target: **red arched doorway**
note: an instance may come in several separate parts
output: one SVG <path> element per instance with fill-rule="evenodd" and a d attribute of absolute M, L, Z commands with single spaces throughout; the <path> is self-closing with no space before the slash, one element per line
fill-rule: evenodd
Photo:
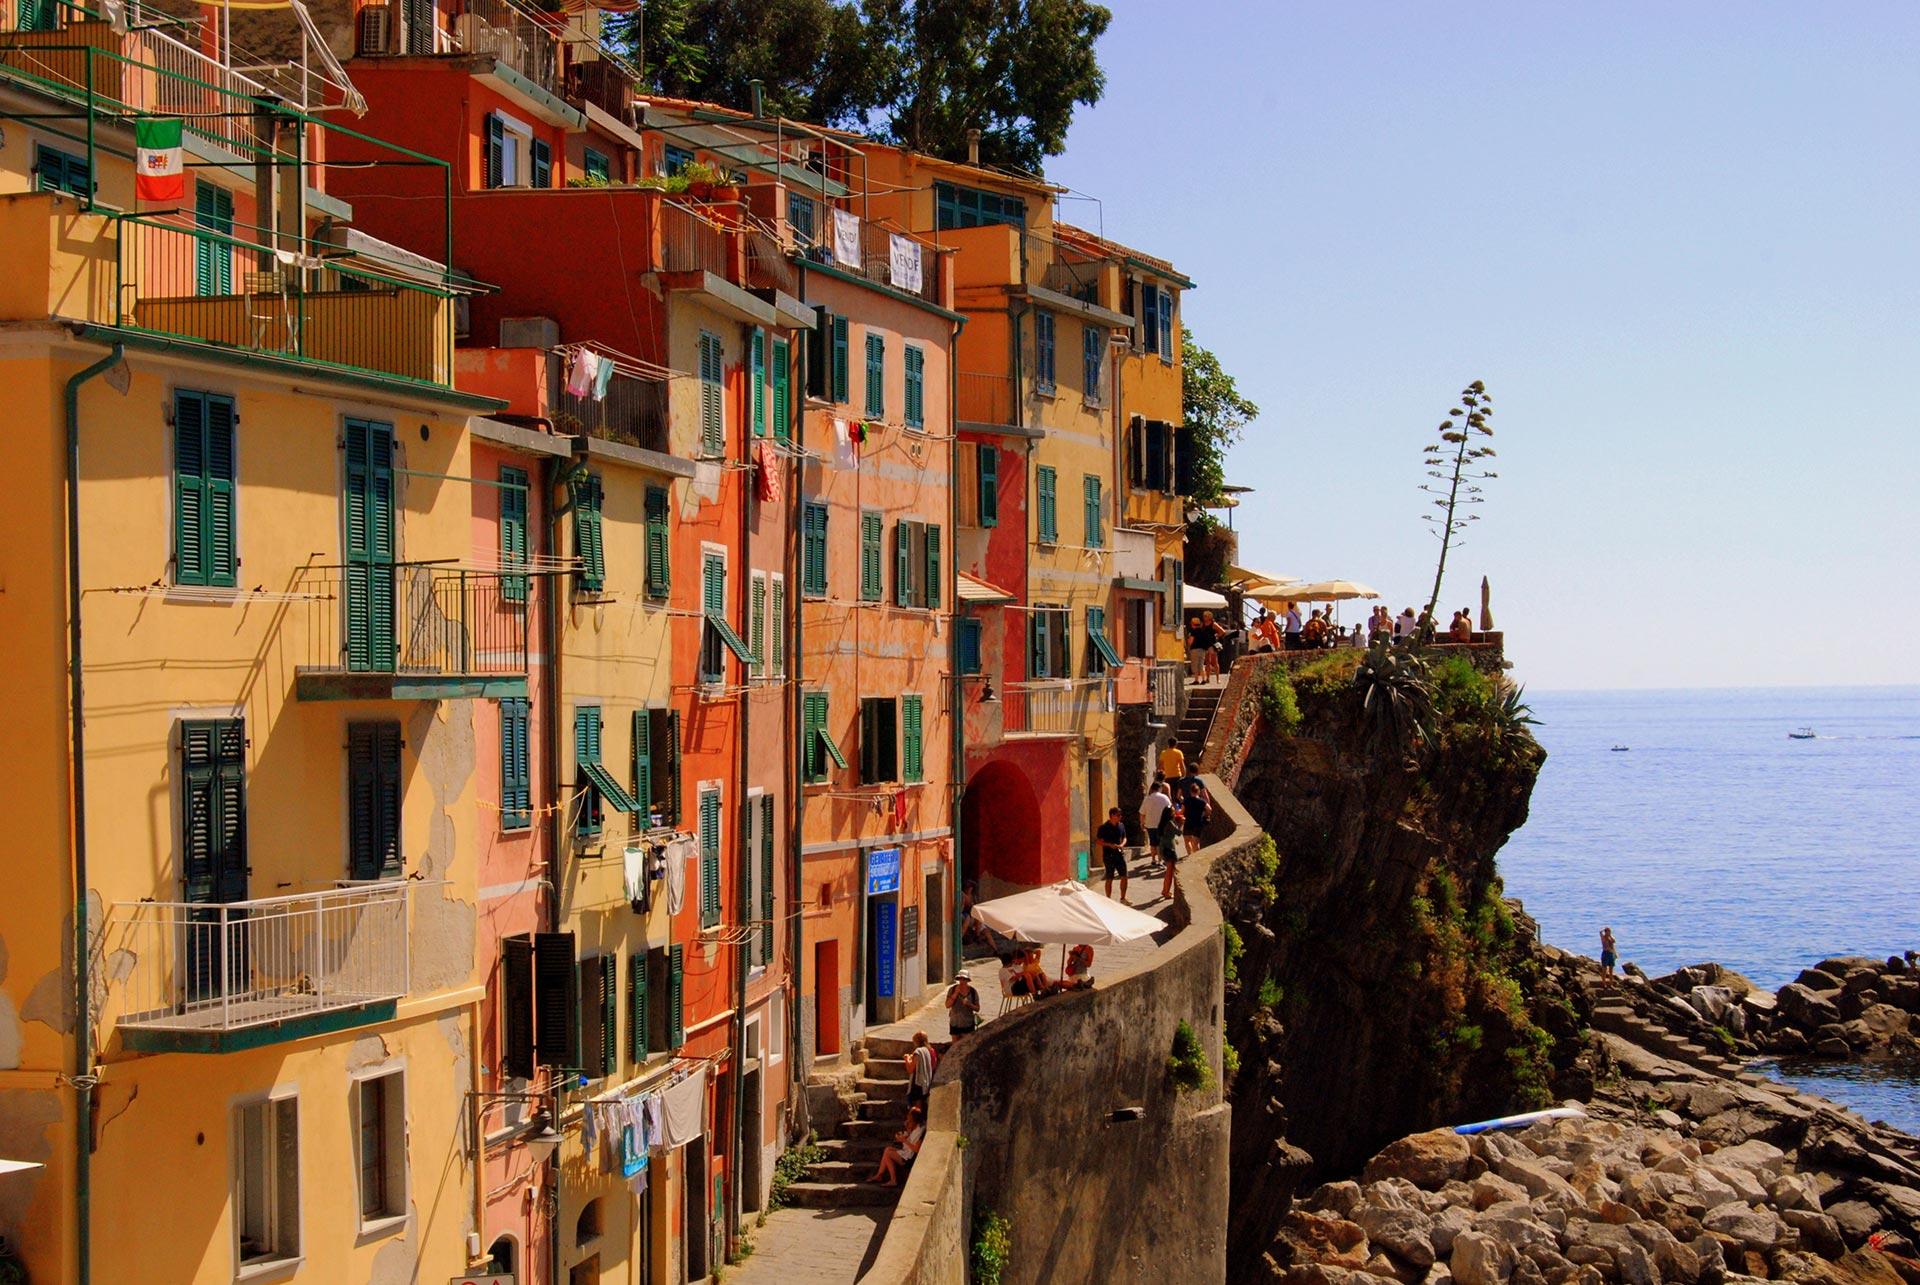
<path fill-rule="evenodd" d="M 978 895 L 985 900 L 1015 887 L 1035 886 L 1043 881 L 1043 826 L 1038 798 L 1026 772 L 1012 763 L 992 760 L 971 774 L 962 802 L 962 866 L 965 881 L 979 881 Z"/>

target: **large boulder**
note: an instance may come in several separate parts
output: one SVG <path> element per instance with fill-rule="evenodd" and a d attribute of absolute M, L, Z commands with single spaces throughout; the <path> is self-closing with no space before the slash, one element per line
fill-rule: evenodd
<path fill-rule="evenodd" d="M 1289 1252 L 1290 1261 L 1294 1263 L 1317 1263 L 1358 1270 L 1363 1269 L 1370 1256 L 1365 1232 L 1359 1225 L 1345 1219 L 1293 1210 L 1282 1221 L 1278 1239 Z"/>
<path fill-rule="evenodd" d="M 1705 1230 L 1727 1237 L 1747 1250 L 1764 1253 L 1779 1243 L 1784 1227 L 1772 1209 L 1754 1207 L 1742 1202 L 1730 1202 L 1708 1212 L 1701 1221 Z"/>
<path fill-rule="evenodd" d="M 1362 1179 L 1369 1183 L 1390 1178 L 1402 1178 L 1421 1188 L 1437 1189 L 1450 1180 L 1464 1178 L 1472 1158 L 1472 1150 L 1466 1138 L 1449 1130 L 1439 1129 L 1406 1137 L 1391 1143 L 1367 1163 Z"/>
<path fill-rule="evenodd" d="M 1910 1015 L 1904 1010 L 1885 1003 L 1875 1003 L 1864 1009 L 1858 1021 L 1872 1034 L 1882 1040 L 1908 1033 L 1912 1024 Z"/>
<path fill-rule="evenodd" d="M 1797 1027 L 1811 1031 L 1825 1025 L 1838 1023 L 1841 1019 L 1839 1009 L 1828 994 L 1817 992 L 1803 982 L 1794 982 L 1782 987 L 1777 994 L 1777 1003 L 1780 1016 Z M 1831 990 L 1838 991 L 1838 979 L 1827 978 L 1833 985 Z"/>
<path fill-rule="evenodd" d="M 1516 1257 L 1513 1248 L 1492 1236 L 1476 1230 L 1463 1233 L 1454 1240 L 1449 1264 L 1456 1285 L 1504 1285 L 1513 1275 Z"/>
<path fill-rule="evenodd" d="M 1688 994 L 1688 1001 L 1695 1013 L 1705 1020 L 1715 1023 L 1723 1021 L 1733 1002 L 1733 995 L 1725 986 L 1695 985 Z"/>
<path fill-rule="evenodd" d="M 1366 1233 L 1369 1244 L 1424 1272 L 1437 1260 L 1432 1219 L 1418 1210 L 1403 1208 L 1389 1208 L 1367 1205 L 1356 1209 L 1351 1217 Z"/>
<path fill-rule="evenodd" d="M 1844 971 L 1830 972 L 1817 967 L 1802 971 L 1791 985 L 1798 985 L 1816 992 L 1839 991 L 1843 985 Z"/>

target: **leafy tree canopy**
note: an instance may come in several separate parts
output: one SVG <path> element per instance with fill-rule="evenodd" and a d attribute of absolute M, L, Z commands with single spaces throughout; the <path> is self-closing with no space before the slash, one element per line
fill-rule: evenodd
<path fill-rule="evenodd" d="M 1190 329 L 1182 328 L 1183 419 L 1193 436 L 1193 500 L 1200 505 L 1218 504 L 1224 497 L 1226 451 L 1240 439 L 1243 428 L 1260 414 L 1258 406 L 1240 393 L 1233 377 L 1224 370 L 1217 356 L 1194 340 Z"/>
<path fill-rule="evenodd" d="M 644 21 L 610 25 L 611 38 L 641 56 L 650 88 L 660 93 L 746 107 L 751 80 L 762 80 L 767 108 L 793 118 L 859 129 L 911 148 L 955 160 L 966 158 L 968 129 L 979 128 L 982 161 L 1037 171 L 1046 157 L 1062 153 L 1075 107 L 1098 102 L 1106 83 L 1092 47 L 1111 22 L 1110 10 L 1089 0 L 689 0 L 650 0 Z"/>

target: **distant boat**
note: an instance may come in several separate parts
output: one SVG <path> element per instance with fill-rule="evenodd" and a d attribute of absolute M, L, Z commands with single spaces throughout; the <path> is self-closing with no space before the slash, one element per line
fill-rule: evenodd
<path fill-rule="evenodd" d="M 1611 747 L 1611 752 L 1629 752 L 1630 748 L 1629 746 L 1617 744 Z"/>
<path fill-rule="evenodd" d="M 1816 732 L 1810 727 L 1803 727 L 1788 733 L 1789 739 L 1802 740 L 1809 740 L 1816 739 Z"/>

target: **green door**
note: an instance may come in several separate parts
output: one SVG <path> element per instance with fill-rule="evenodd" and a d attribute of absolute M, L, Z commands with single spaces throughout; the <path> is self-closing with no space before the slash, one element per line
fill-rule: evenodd
<path fill-rule="evenodd" d="M 345 519 L 346 523 L 346 562 L 345 571 L 347 668 L 357 671 L 389 672 L 395 667 L 395 615 L 393 426 L 389 423 L 348 419 L 346 423 Z"/>
<path fill-rule="evenodd" d="M 247 899 L 249 882 L 245 811 L 245 729 L 240 719 L 186 721 L 180 724 L 179 768 L 182 827 L 182 876 L 184 900 L 197 906 L 213 907 Z M 220 997 L 228 988 L 241 986 L 247 970 L 245 930 L 241 913 L 196 909 L 188 913 L 182 949 L 186 957 L 183 998 L 190 1004 Z"/>

